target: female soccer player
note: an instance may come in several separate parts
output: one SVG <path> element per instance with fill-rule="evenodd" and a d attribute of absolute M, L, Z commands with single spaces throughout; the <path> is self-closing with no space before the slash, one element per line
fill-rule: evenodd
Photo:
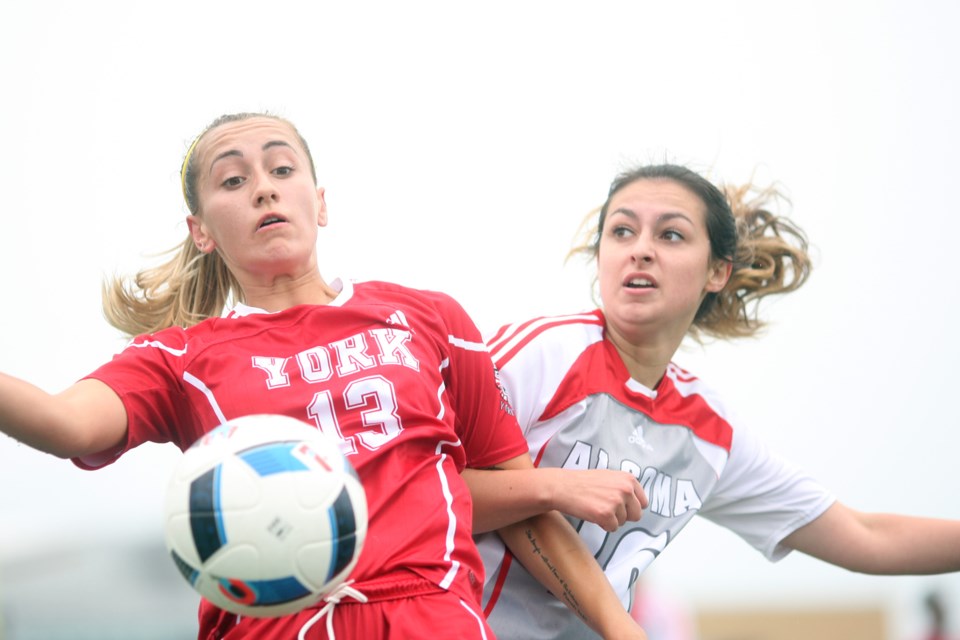
<path fill-rule="evenodd" d="M 736 424 L 720 400 L 695 377 L 671 362 L 686 334 L 729 338 L 751 335 L 759 326 L 751 306 L 767 295 L 791 291 L 802 285 L 810 270 L 806 238 L 789 220 L 771 214 L 763 199 L 744 203 L 748 188 L 722 191 L 694 172 L 676 165 L 641 166 L 614 179 L 589 243 L 580 249 L 595 260 L 602 308 L 576 315 L 537 318 L 503 327 L 487 343 L 539 469 L 504 472 L 473 490 L 478 506 L 490 497 L 514 496 L 513 509 L 502 512 L 516 518 L 546 506 L 569 513 L 584 542 L 593 551 L 626 608 L 633 602 L 632 588 L 638 576 L 696 514 L 729 528 L 773 561 L 795 549 L 852 571 L 876 574 L 924 574 L 960 570 L 960 522 L 860 512 L 842 504 L 810 476 L 768 451 L 753 435 Z M 480 546 L 488 572 L 483 604 L 500 639 L 577 639 L 595 636 L 540 587 L 494 536 L 482 536 Z M 599 519 L 591 503 L 609 498 L 610 486 L 595 481 L 595 469 L 621 469 L 640 480 L 650 504 L 638 523 L 618 512 Z"/>
<path fill-rule="evenodd" d="M 296 417 L 341 440 L 366 490 L 369 510 L 368 535 L 349 590 L 331 597 L 337 609 L 316 607 L 281 618 L 242 618 L 201 603 L 200 639 L 379 638 L 481 639 L 493 637 L 479 607 L 483 567 L 471 534 L 471 496 L 459 473 L 466 467 L 532 467 L 523 438 L 498 385 L 492 363 L 475 326 L 456 302 L 445 295 L 379 282 L 325 281 L 318 268 L 317 233 L 328 221 L 323 189 L 318 187 L 308 145 L 289 121 L 258 114 L 239 114 L 219 118 L 197 138 L 183 162 L 182 179 L 190 235 L 168 264 L 140 272 L 133 281 L 112 281 L 106 289 L 105 310 L 111 323 L 135 338 L 119 355 L 56 396 L 11 376 L 0 376 L 0 429 L 24 443 L 95 470 L 144 442 L 172 442 L 183 449 L 221 422 L 247 414 L 272 413 Z M 645 638 L 643 631 L 623 611 L 595 561 L 562 516 L 555 513 L 500 532 L 548 586 L 606 637 Z"/>

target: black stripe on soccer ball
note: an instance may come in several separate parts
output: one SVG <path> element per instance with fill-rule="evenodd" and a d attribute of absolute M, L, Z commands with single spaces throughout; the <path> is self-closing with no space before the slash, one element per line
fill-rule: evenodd
<path fill-rule="evenodd" d="M 226 543 L 220 530 L 219 521 L 220 517 L 217 490 L 217 478 L 219 466 L 209 470 L 192 481 L 190 485 L 189 502 L 190 523 L 191 531 L 196 549 L 201 562 L 204 562 Z"/>
<path fill-rule="evenodd" d="M 195 585 L 197 579 L 199 574 L 197 570 L 191 566 L 185 561 L 173 550 L 171 550 L 171 555 L 176 567 L 183 576 L 191 585 Z"/>
<path fill-rule="evenodd" d="M 356 541 L 356 521 L 353 506 L 347 490 L 344 486 L 331 508 L 336 529 L 332 538 L 336 541 L 336 555 L 330 573 L 330 578 L 340 573 L 350 562 L 354 556 Z"/>

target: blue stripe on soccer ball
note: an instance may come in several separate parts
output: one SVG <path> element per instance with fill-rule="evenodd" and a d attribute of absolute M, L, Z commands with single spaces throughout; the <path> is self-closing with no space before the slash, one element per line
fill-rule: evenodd
<path fill-rule="evenodd" d="M 276 442 L 254 447 L 238 452 L 236 455 L 250 466 L 261 477 L 283 472 L 305 471 L 309 470 L 302 460 L 292 455 L 293 449 L 301 443 L 295 442 Z"/>

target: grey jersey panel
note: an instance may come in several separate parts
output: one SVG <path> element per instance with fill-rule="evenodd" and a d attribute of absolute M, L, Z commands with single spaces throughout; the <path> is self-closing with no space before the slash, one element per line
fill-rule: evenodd
<path fill-rule="evenodd" d="M 691 430 L 682 426 L 657 424 L 644 414 L 623 405 L 610 396 L 601 393 L 573 406 L 556 419 L 569 423 L 549 440 L 539 465 L 575 469 L 609 468 L 628 471 L 639 477 L 651 503 L 639 522 L 631 522 L 610 534 L 594 523 L 568 518 L 594 554 L 628 610 L 633 600 L 633 585 L 640 574 L 690 520 L 702 503 L 700 493 L 707 494 L 717 482 L 717 473 L 709 460 L 700 453 L 704 445 L 696 442 Z M 530 640 L 596 638 L 595 634 L 527 572 L 514 563 L 489 619 L 498 637 Z M 495 576 L 489 576 L 485 587 L 484 602 L 490 599 L 496 581 Z"/>

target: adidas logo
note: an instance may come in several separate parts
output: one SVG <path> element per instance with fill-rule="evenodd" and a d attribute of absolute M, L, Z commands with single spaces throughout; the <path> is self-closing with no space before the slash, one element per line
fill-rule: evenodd
<path fill-rule="evenodd" d="M 632 434 L 628 438 L 629 443 L 637 446 L 641 449 L 648 452 L 653 452 L 653 447 L 644 439 L 643 430 L 641 425 L 635 426 Z"/>
<path fill-rule="evenodd" d="M 386 321 L 387 324 L 393 324 L 397 325 L 408 326 L 406 318 L 402 311 L 397 310 L 388 317 Z"/>

